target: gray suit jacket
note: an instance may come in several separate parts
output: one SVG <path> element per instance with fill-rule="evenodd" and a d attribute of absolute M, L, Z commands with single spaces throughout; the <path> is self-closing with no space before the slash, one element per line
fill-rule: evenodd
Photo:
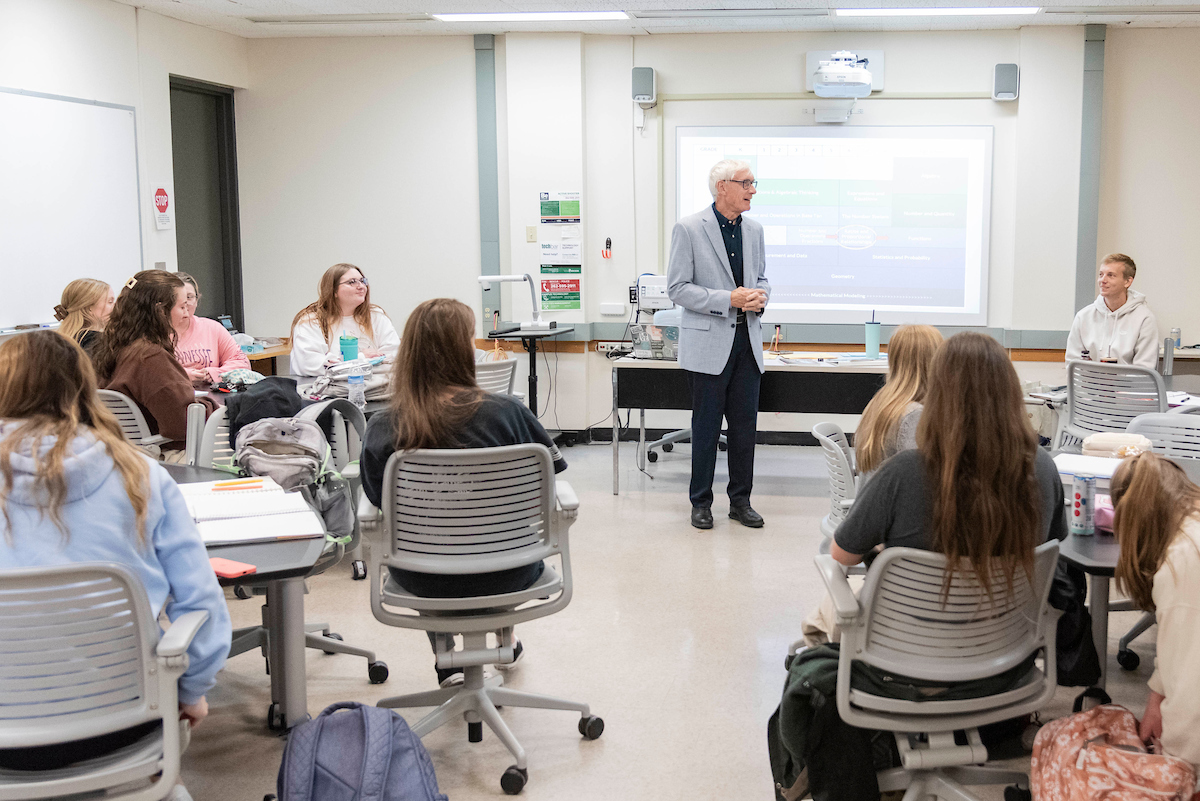
<path fill-rule="evenodd" d="M 730 296 L 736 286 L 714 210 L 711 206 L 678 221 L 673 228 L 668 269 L 668 295 L 673 302 L 683 308 L 679 340 L 679 362 L 682 369 L 719 376 L 727 363 L 734 341 L 737 310 L 730 305 Z M 770 286 L 765 276 L 765 249 L 763 228 L 759 223 L 742 215 L 744 287 L 761 289 L 770 294 Z M 760 372 L 764 371 L 760 313 L 747 313 L 748 330 Z"/>

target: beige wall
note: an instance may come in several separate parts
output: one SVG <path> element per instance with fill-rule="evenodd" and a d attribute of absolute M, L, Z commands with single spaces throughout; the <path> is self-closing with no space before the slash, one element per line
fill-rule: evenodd
<path fill-rule="evenodd" d="M 1133 256 L 1139 268 L 1134 287 L 1147 295 L 1163 336 L 1172 327 L 1180 327 L 1185 344 L 1200 343 L 1200 253 L 1192 242 L 1200 211 L 1200 28 L 1155 29 L 1121 29 L 1109 27 L 1105 49 L 1100 218 L 1097 261 L 1104 254 L 1117 251 Z"/>
<path fill-rule="evenodd" d="M 143 266 L 130 265 L 130 274 L 164 260 L 170 270 L 177 265 L 174 229 L 157 231 L 153 221 L 150 185 L 156 181 L 171 182 L 172 164 L 168 76 L 175 75 L 232 86 L 248 85 L 245 39 L 170 19 L 144 10 L 104 0 L 8 0 L 0 4 L 0 86 L 131 106 L 136 108 L 140 190 L 142 205 Z"/>

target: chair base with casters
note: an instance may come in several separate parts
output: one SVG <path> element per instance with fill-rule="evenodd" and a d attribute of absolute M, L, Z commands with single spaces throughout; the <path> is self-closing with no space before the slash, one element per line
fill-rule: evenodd
<path fill-rule="evenodd" d="M 1156 624 L 1156 618 L 1153 613 L 1145 612 L 1135 624 L 1119 641 L 1117 660 L 1120 667 L 1127 671 L 1136 670 L 1140 664 L 1140 656 L 1130 648 L 1132 642 Z"/>
<path fill-rule="evenodd" d="M 345 643 L 339 634 L 332 632 L 328 623 L 306 623 L 304 624 L 306 647 L 331 655 L 337 653 L 361 657 L 368 661 L 368 678 L 371 684 L 381 684 L 389 678 L 389 667 L 377 658 L 375 652 Z M 269 645 L 270 617 L 274 612 L 269 599 L 262 606 L 263 625 L 240 628 L 233 631 L 229 653 L 229 659 L 256 649 L 260 649 L 264 659 L 268 659 Z M 251 588 L 251 592 L 246 592 L 243 585 L 239 585 L 234 592 L 240 598 L 248 598 L 252 595 L 267 594 L 267 588 L 256 586 Z M 284 727 L 274 706 L 268 711 L 268 728 L 275 730 Z"/>
<path fill-rule="evenodd" d="M 669 453 L 673 451 L 675 443 L 691 440 L 692 430 L 688 428 L 668 433 L 659 439 L 646 444 L 646 457 L 649 462 L 654 463 L 659 459 L 656 449 L 660 449 L 664 452 Z M 728 446 L 727 435 L 719 435 L 717 450 L 726 451 Z"/>

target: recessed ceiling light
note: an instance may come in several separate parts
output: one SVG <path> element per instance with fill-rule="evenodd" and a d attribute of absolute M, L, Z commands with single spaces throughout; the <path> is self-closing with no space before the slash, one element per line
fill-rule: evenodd
<path fill-rule="evenodd" d="M 978 16 L 1001 15 L 1030 15 L 1035 14 L 1041 9 L 1037 7 L 999 7 L 951 8 L 923 7 L 925 8 L 888 8 L 836 9 L 836 15 L 842 17 L 888 17 L 911 16 Z"/>
<path fill-rule="evenodd" d="M 445 22 L 549 22 L 562 21 L 566 22 L 585 21 L 621 21 L 630 19 L 624 11 L 558 11 L 556 12 L 516 12 L 494 13 L 467 13 L 433 14 L 434 19 Z"/>

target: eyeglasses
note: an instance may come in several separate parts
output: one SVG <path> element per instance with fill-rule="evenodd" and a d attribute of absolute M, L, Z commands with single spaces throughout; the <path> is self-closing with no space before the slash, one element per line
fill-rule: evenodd
<path fill-rule="evenodd" d="M 365 288 L 369 285 L 367 279 L 364 278 L 360 279 L 353 279 L 342 282 L 338 285 L 345 286 L 356 287 L 361 286 Z"/>
<path fill-rule="evenodd" d="M 757 187 L 757 181 L 748 179 L 739 181 L 737 180 L 725 179 L 727 183 L 735 184 L 739 184 L 746 190 Z"/>

